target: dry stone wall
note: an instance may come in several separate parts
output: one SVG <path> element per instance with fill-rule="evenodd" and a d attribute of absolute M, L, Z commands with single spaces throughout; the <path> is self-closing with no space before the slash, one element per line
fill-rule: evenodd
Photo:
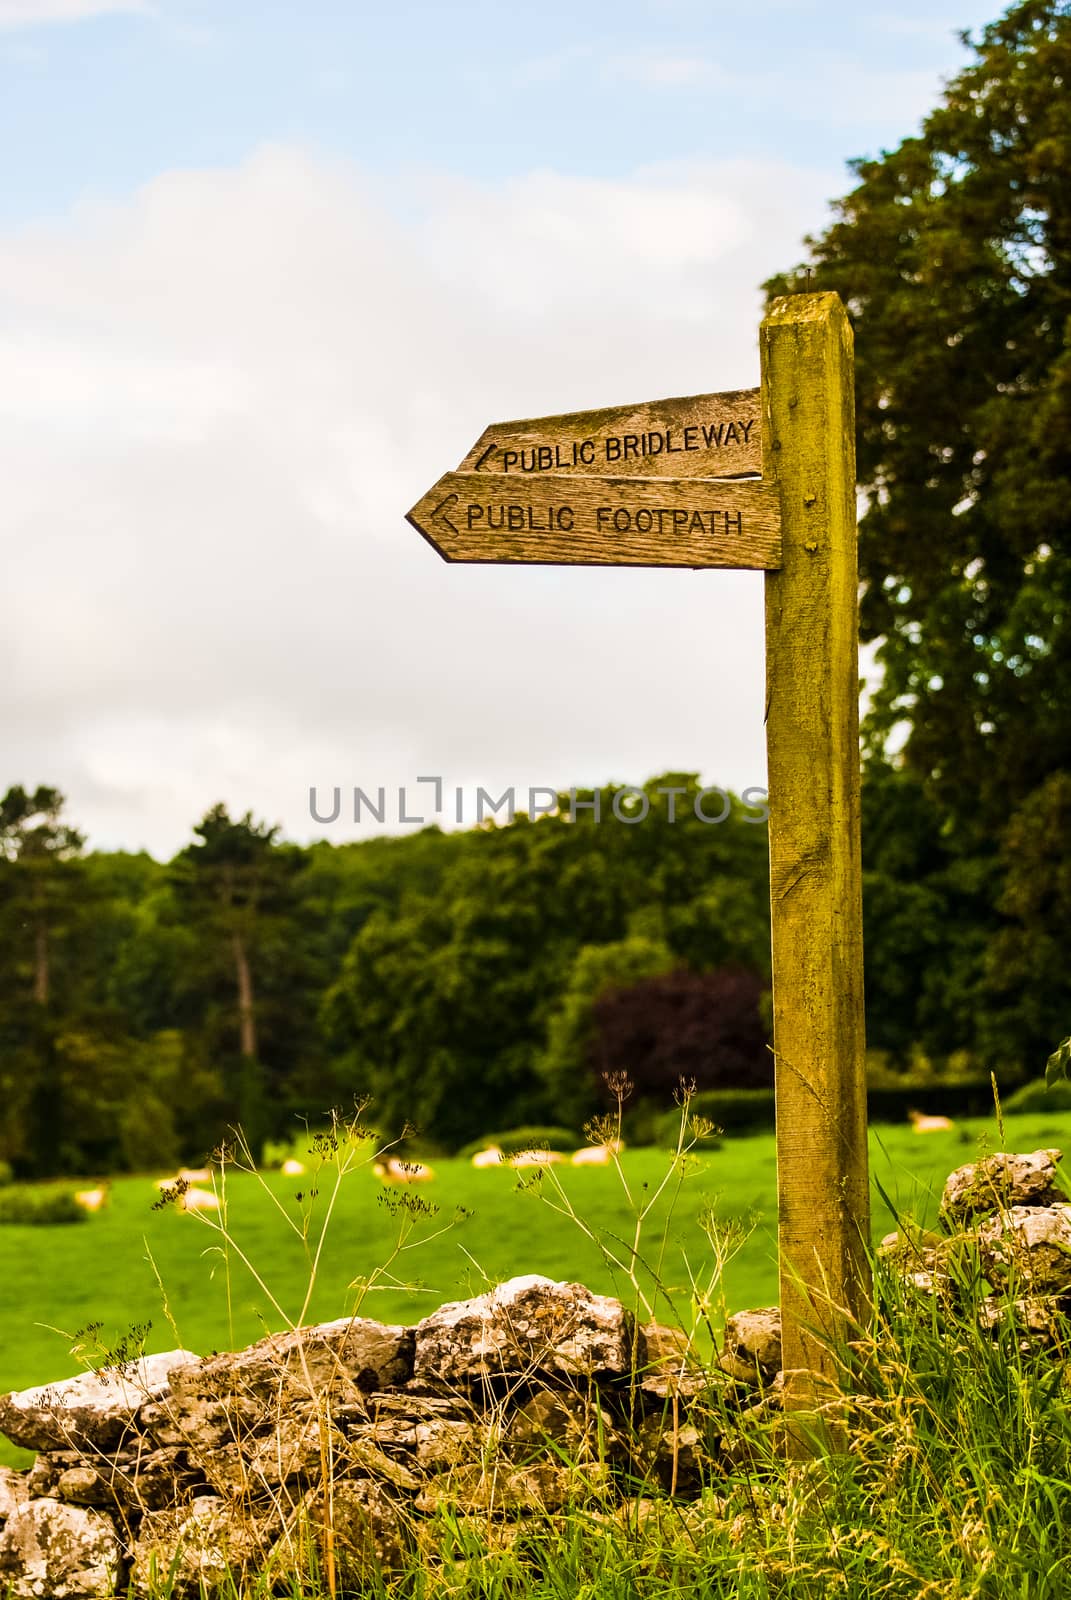
<path fill-rule="evenodd" d="M 678 1331 L 637 1322 L 619 1302 L 573 1284 L 521 1276 L 476 1299 L 443 1306 L 413 1329 L 350 1318 L 270 1337 L 240 1352 L 203 1359 L 181 1350 L 0 1398 L 0 1430 L 16 1444 L 39 1452 L 29 1472 L 0 1469 L 0 1583 L 14 1600 L 95 1600 L 118 1589 L 147 1597 L 168 1573 L 175 1593 L 196 1595 L 225 1575 L 268 1570 L 283 1588 L 290 1572 L 332 1559 L 344 1584 L 375 1568 L 390 1573 L 439 1548 L 443 1515 L 478 1530 L 483 1546 L 506 1543 L 530 1518 L 583 1509 L 598 1517 L 635 1516 L 647 1500 L 668 1496 L 685 1505 L 713 1479 L 749 1459 L 747 1421 L 776 1419 L 782 1383 L 779 1312 L 773 1307 L 731 1316 L 715 1365 L 701 1368 Z M 912 1294 L 954 1298 L 956 1250 L 973 1240 L 993 1285 L 1015 1290 L 982 1305 L 981 1321 L 996 1331 L 1010 1314 L 1025 1349 L 1046 1345 L 1071 1297 L 1071 1213 L 1056 1179 L 1057 1150 L 994 1157 L 951 1174 L 942 1199 L 942 1235 L 886 1238 L 881 1247 Z"/>

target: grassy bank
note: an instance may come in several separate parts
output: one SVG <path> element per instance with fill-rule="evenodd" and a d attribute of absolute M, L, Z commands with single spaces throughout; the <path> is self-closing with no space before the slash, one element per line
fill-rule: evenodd
<path fill-rule="evenodd" d="M 307 1249 L 279 1214 L 317 1219 L 327 1193 L 309 1199 L 316 1180 L 270 1174 L 265 1184 L 233 1171 L 227 1178 L 229 1226 L 237 1245 L 261 1274 L 276 1307 L 233 1252 L 225 1258 L 216 1235 L 196 1216 L 152 1208 L 158 1194 L 150 1176 L 115 1180 L 107 1208 L 78 1226 L 0 1227 L 0 1391 L 58 1379 L 78 1369 L 71 1338 L 89 1323 L 100 1323 L 105 1346 L 135 1324 L 152 1323 L 147 1349 L 166 1349 L 178 1342 L 199 1353 L 242 1345 L 299 1313 L 308 1277 Z M 473 1169 L 467 1162 L 436 1162 L 434 1181 L 419 1190 L 438 1213 L 408 1220 L 395 1215 L 368 1166 L 352 1172 L 340 1190 L 309 1315 L 324 1319 L 348 1313 L 358 1292 L 351 1286 L 388 1260 L 403 1225 L 413 1229 L 390 1271 L 394 1282 L 366 1293 L 361 1311 L 384 1320 L 413 1322 L 443 1301 L 481 1293 L 491 1282 L 526 1271 L 582 1281 L 596 1290 L 627 1295 L 627 1283 L 606 1264 L 596 1243 L 555 1208 L 560 1201 L 547 1181 L 522 1188 L 513 1171 Z M 686 1261 L 699 1268 L 712 1257 L 703 1222 L 711 1214 L 728 1233 L 750 1230 L 715 1291 L 713 1313 L 769 1303 L 777 1298 L 775 1155 L 772 1135 L 727 1138 L 721 1148 L 698 1155 L 679 1188 L 667 1193 L 648 1221 L 641 1254 L 662 1259 L 661 1275 L 674 1291 L 686 1317 L 691 1293 Z M 992 1118 L 921 1138 L 905 1128 L 873 1128 L 871 1138 L 875 1238 L 893 1226 L 878 1183 L 898 1209 L 931 1223 L 943 1177 L 979 1150 L 1002 1148 Z M 593 1231 L 617 1250 L 633 1228 L 618 1178 L 611 1168 L 558 1169 L 564 1193 Z M 1005 1147 L 1023 1150 L 1054 1144 L 1071 1146 L 1071 1113 L 1007 1119 Z M 623 1170 L 637 1195 L 652 1194 L 668 1165 L 666 1152 L 626 1151 Z"/>

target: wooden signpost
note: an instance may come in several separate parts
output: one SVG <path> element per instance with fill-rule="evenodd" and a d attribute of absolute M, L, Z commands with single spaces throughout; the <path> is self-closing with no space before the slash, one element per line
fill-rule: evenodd
<path fill-rule="evenodd" d="M 786 1410 L 815 1413 L 842 1376 L 830 1348 L 867 1317 L 870 1291 L 859 820 L 858 631 L 852 336 L 844 309 L 835 294 L 789 296 L 774 303 L 760 330 L 761 388 L 496 425 L 487 429 L 454 473 L 446 473 L 409 513 L 409 521 L 450 561 L 752 568 L 766 571 L 767 730 L 780 1286 Z"/>

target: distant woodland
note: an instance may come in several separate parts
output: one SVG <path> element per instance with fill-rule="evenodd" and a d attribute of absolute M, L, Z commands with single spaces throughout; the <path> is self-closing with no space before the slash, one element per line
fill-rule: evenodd
<path fill-rule="evenodd" d="M 141 854 L 86 852 L 55 791 L 10 789 L 0 804 L 0 1072 L 5 1105 L 0 1153 L 20 1173 L 136 1169 L 201 1158 L 237 1123 L 256 1146 L 371 1094 L 378 1126 L 397 1134 L 408 1123 L 445 1149 L 511 1125 L 547 1123 L 576 1128 L 607 1104 L 605 1074 L 628 1073 L 641 1100 L 667 1107 L 681 1077 L 703 1089 L 770 1085 L 773 1061 L 767 1046 L 769 939 L 766 832 L 740 804 L 723 824 L 704 824 L 682 805 L 672 825 L 655 808 L 642 824 L 613 820 L 610 790 L 603 791 L 604 822 L 549 816 L 449 833 L 434 828 L 338 846 L 285 844 L 270 826 L 214 808 L 193 828 L 191 843 L 166 864 Z M 996 1067 L 1006 1082 L 1039 1070 L 1063 1015 L 1060 996 L 1006 980 L 1010 962 L 1036 931 L 1008 899 L 1009 862 L 995 850 L 968 858 L 953 848 L 918 779 L 880 764 L 867 777 L 865 810 L 868 1038 L 889 1072 L 916 1073 L 921 1051 L 931 1072 Z M 699 789 L 695 775 L 667 774 L 645 785 Z"/>

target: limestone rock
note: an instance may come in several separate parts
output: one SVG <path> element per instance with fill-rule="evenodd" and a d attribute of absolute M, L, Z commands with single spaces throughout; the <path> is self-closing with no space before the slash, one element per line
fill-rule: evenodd
<path fill-rule="evenodd" d="M 111 1519 L 98 1511 L 43 1498 L 28 1501 L 9 1516 L 0 1535 L 0 1583 L 7 1600 L 94 1600 L 112 1594 L 119 1577 L 121 1556 L 118 1535 Z"/>
<path fill-rule="evenodd" d="M 299 1478 L 320 1474 L 323 1455 L 334 1458 L 343 1444 L 342 1434 L 329 1420 L 318 1418 L 309 1407 L 296 1412 L 282 1411 L 272 1426 L 262 1433 L 246 1433 L 238 1441 L 198 1454 L 197 1458 L 211 1487 L 226 1495 L 258 1494 Z"/>
<path fill-rule="evenodd" d="M 112 1447 L 129 1434 L 143 1405 L 168 1393 L 168 1376 L 197 1364 L 197 1357 L 180 1350 L 141 1358 L 118 1368 L 108 1368 L 0 1397 L 0 1430 L 16 1445 L 35 1450 L 78 1448 L 86 1444 L 100 1448 Z"/>
<path fill-rule="evenodd" d="M 418 1511 L 429 1514 L 445 1508 L 454 1512 L 478 1513 L 556 1512 L 568 1505 L 604 1498 L 609 1482 L 608 1469 L 600 1465 L 570 1467 L 556 1462 L 543 1461 L 520 1467 L 498 1462 L 485 1466 L 471 1463 L 429 1479 L 414 1503 Z"/>
<path fill-rule="evenodd" d="M 339 1459 L 347 1475 L 358 1477 L 369 1477 L 383 1483 L 389 1483 L 397 1489 L 414 1490 L 419 1487 L 419 1480 L 402 1461 L 389 1454 L 373 1441 L 351 1433 L 340 1450 Z"/>
<path fill-rule="evenodd" d="M 425 1471 L 439 1471 L 456 1466 L 464 1461 L 481 1460 L 487 1451 L 491 1440 L 490 1426 L 442 1419 L 432 1421 L 417 1423 L 414 1430 L 416 1455 L 419 1466 Z"/>
<path fill-rule="evenodd" d="M 0 1470 L 0 1524 L 4 1521 L 22 1506 L 29 1497 L 28 1473 L 4 1466 Z"/>
<path fill-rule="evenodd" d="M 158 1445 L 187 1447 L 202 1462 L 211 1452 L 236 1446 L 244 1449 L 250 1433 L 271 1428 L 283 1414 L 330 1398 L 332 1410 L 356 1404 L 364 1415 L 364 1393 L 405 1383 L 410 1374 L 414 1331 L 400 1326 L 387 1326 L 360 1317 L 343 1319 L 269 1337 L 241 1351 L 190 1364 L 172 1374 L 172 1391 L 160 1404 L 144 1406 L 139 1422 Z"/>
<path fill-rule="evenodd" d="M 998 1286 L 1014 1277 L 1029 1295 L 1071 1295 L 1071 1204 L 1053 1206 L 1014 1206 L 982 1224 L 978 1231 L 979 1246 L 988 1276 Z"/>
<path fill-rule="evenodd" d="M 179 1449 L 140 1449 L 112 1454 L 97 1453 L 85 1456 L 70 1452 L 41 1453 L 25 1476 L 28 1493 L 35 1497 L 58 1498 L 71 1503 L 115 1507 L 127 1513 L 158 1509 L 188 1497 L 190 1490 L 203 1484 L 203 1478 L 189 1465 L 185 1453 Z"/>
<path fill-rule="evenodd" d="M 205 1400 L 230 1404 L 237 1401 L 243 1417 L 271 1416 L 285 1397 L 287 1405 L 332 1393 L 341 1397 L 396 1387 L 409 1379 L 412 1366 L 413 1329 L 351 1317 L 267 1337 L 239 1352 L 219 1355 L 195 1365 L 186 1365 L 172 1375 L 171 1417 L 176 1419 Z"/>
<path fill-rule="evenodd" d="M 1041 1296 L 1024 1297 L 1011 1302 L 998 1296 L 985 1298 L 979 1309 L 979 1325 L 987 1331 L 995 1333 L 1008 1331 L 1014 1334 L 1020 1352 L 1025 1355 L 1039 1353 L 1067 1340 L 1070 1325 L 1057 1299 Z"/>
<path fill-rule="evenodd" d="M 782 1354 L 780 1309 L 776 1306 L 736 1313 L 726 1320 L 724 1356 L 729 1358 L 730 1364 L 747 1371 L 751 1382 L 771 1383 L 781 1366 Z"/>
<path fill-rule="evenodd" d="M 382 1577 L 402 1571 L 408 1561 L 409 1534 L 397 1505 L 379 1485 L 369 1479 L 335 1482 L 330 1503 L 334 1552 L 340 1580 L 347 1593 Z M 319 1490 L 305 1496 L 272 1552 L 270 1564 L 276 1580 L 292 1575 L 302 1575 L 309 1570 L 309 1545 L 313 1546 L 319 1571 L 323 1572 L 327 1525 L 324 1497 Z"/>
<path fill-rule="evenodd" d="M 427 1386 L 410 1381 L 402 1392 L 369 1395 L 367 1402 L 367 1412 L 375 1420 L 390 1418 L 403 1418 L 407 1421 L 446 1418 L 456 1420 L 472 1420 L 476 1414 L 470 1402 L 459 1394 L 444 1396 L 427 1392 Z"/>
<path fill-rule="evenodd" d="M 516 1410 L 506 1430 L 505 1441 L 511 1455 L 520 1460 L 532 1460 L 549 1454 L 576 1463 L 601 1461 L 620 1451 L 610 1415 L 591 1398 L 573 1391 L 543 1389 L 536 1392 Z"/>
<path fill-rule="evenodd" d="M 162 1448 L 140 1452 L 134 1460 L 121 1463 L 122 1471 L 112 1486 L 118 1503 L 126 1509 L 157 1510 L 188 1500 L 192 1490 L 203 1488 L 204 1479 L 182 1450 Z"/>
<path fill-rule="evenodd" d="M 148 1596 L 173 1570 L 175 1595 L 197 1595 L 222 1582 L 229 1572 L 238 1579 L 261 1562 L 266 1544 L 265 1527 L 251 1518 L 247 1510 L 231 1506 L 218 1497 L 207 1495 L 195 1498 L 188 1506 L 148 1513 L 143 1517 L 132 1554 L 131 1586 L 135 1595 Z"/>
<path fill-rule="evenodd" d="M 579 1285 L 532 1276 L 516 1278 L 473 1300 L 445 1305 L 420 1323 L 416 1330 L 414 1377 L 427 1383 L 452 1384 L 500 1375 L 513 1377 L 540 1372 L 563 1378 L 622 1376 L 631 1371 L 634 1321 L 617 1300 L 594 1294 Z"/>
<path fill-rule="evenodd" d="M 201 1452 L 217 1448 L 233 1440 L 235 1436 L 235 1423 L 227 1407 L 221 1402 L 185 1392 L 180 1400 L 169 1398 L 144 1405 L 138 1415 L 138 1426 L 157 1446 L 171 1448 L 195 1444 Z"/>
<path fill-rule="evenodd" d="M 940 1204 L 940 1216 L 946 1224 L 957 1225 L 975 1216 L 1022 1206 L 1046 1207 L 1066 1201 L 1066 1197 L 1056 1178 L 1056 1166 L 1063 1158 L 1059 1149 L 1043 1149 L 1027 1154 L 996 1153 L 975 1163 L 969 1163 L 955 1170 L 946 1180 Z"/>
<path fill-rule="evenodd" d="M 698 1493 L 710 1468 L 711 1458 L 696 1427 L 690 1423 L 680 1423 L 675 1427 L 667 1420 L 652 1415 L 643 1422 L 637 1432 L 637 1442 L 639 1446 L 639 1463 L 643 1471 L 652 1474 L 663 1489 L 673 1495 L 690 1496 Z"/>
<path fill-rule="evenodd" d="M 30 1496 L 55 1498 L 55 1492 L 60 1476 L 67 1468 L 78 1465 L 84 1459 L 75 1452 L 49 1452 L 39 1454 L 25 1475 L 27 1490 Z"/>
<path fill-rule="evenodd" d="M 112 1504 L 114 1499 L 110 1478 L 115 1475 L 105 1475 L 90 1465 L 78 1465 L 67 1469 L 59 1475 L 56 1487 L 56 1497 L 64 1502 L 86 1506 L 106 1507 Z"/>
<path fill-rule="evenodd" d="M 650 1322 L 640 1332 L 637 1351 L 637 1364 L 642 1392 L 653 1401 L 662 1401 L 674 1395 L 686 1399 L 694 1399 L 709 1386 L 709 1377 L 697 1360 L 684 1330 Z"/>

